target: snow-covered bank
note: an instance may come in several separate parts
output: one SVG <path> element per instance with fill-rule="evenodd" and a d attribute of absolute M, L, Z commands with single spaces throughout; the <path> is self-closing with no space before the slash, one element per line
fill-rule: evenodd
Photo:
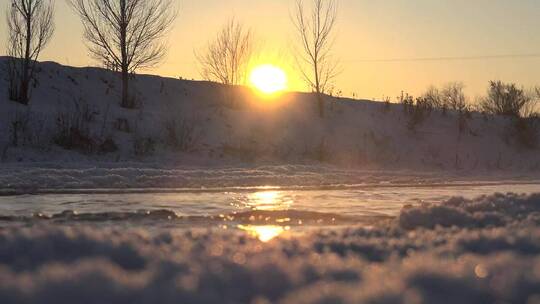
<path fill-rule="evenodd" d="M 76 68 L 46 62 L 40 64 L 29 108 L 6 99 L 7 83 L 5 77 L 0 77 L 0 160 L 5 163 L 54 161 L 79 164 L 84 161 L 103 162 L 155 162 L 186 165 L 219 165 L 235 163 L 266 164 L 305 164 L 322 163 L 370 169 L 501 170 L 537 171 L 540 167 L 540 154 L 537 149 L 526 148 L 518 144 L 511 119 L 474 113 L 463 115 L 435 110 L 418 121 L 400 105 L 342 98 L 326 97 L 328 116 L 321 120 L 316 114 L 315 99 L 311 94 L 286 93 L 274 98 L 264 98 L 246 88 L 230 88 L 213 83 L 181 80 L 138 74 L 133 81 L 138 107 L 132 110 L 119 108 L 119 80 L 116 74 L 97 68 Z M 0 69 L 4 69 L 5 58 L 0 58 Z"/>
<path fill-rule="evenodd" d="M 222 190 L 229 188 L 256 187 L 279 187 L 283 189 L 336 189 L 352 187 L 418 186 L 473 185 L 536 183 L 540 182 L 540 173 L 533 171 L 506 172 L 502 171 L 423 171 L 401 170 L 370 170 L 347 168 L 325 165 L 241 165 L 228 166 L 218 165 L 196 166 L 175 166 L 157 163 L 94 163 L 40 163 L 0 164 L 0 194 L 7 192 L 22 193 L 39 193 L 45 191 L 57 192 L 78 189 L 99 189 L 103 190 L 110 189 L 141 191 L 153 189 L 199 189 L 203 191 Z"/>
<path fill-rule="evenodd" d="M 266 244 L 239 231 L 212 229 L 158 229 L 153 225 L 127 229 L 122 225 L 45 225 L 37 223 L 7 224 L 0 231 L 0 299 L 2 303 L 73 303 L 83 301 L 87 303 L 390 303 L 537 303 L 540 299 L 540 195 L 524 196 L 507 194 L 469 200 L 455 199 L 437 205 L 406 208 L 396 220 L 378 223 L 373 226 L 284 233 Z"/>

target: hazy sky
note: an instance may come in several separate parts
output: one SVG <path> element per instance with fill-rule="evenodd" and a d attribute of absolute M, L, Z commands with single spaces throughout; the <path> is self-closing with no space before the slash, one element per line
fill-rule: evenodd
<path fill-rule="evenodd" d="M 431 84 L 439 85 L 449 81 L 463 81 L 470 95 L 483 94 L 490 78 L 516 82 L 526 86 L 540 84 L 540 57 L 470 60 L 403 61 L 386 62 L 377 60 L 418 58 L 483 56 L 540 53 L 540 0 L 340 0 L 340 5 L 335 56 L 340 58 L 343 72 L 336 81 L 343 94 L 379 99 L 383 96 L 397 96 L 402 89 L 417 94 Z M 283 65 L 292 80 L 292 89 L 303 89 L 287 56 L 290 51 L 289 45 L 294 38 L 289 16 L 295 0 L 179 0 L 180 14 L 169 37 L 170 50 L 167 59 L 157 68 L 149 72 L 164 75 L 200 79 L 193 49 L 201 49 L 229 18 L 234 17 L 253 29 L 265 48 L 261 61 Z M 96 64 L 88 56 L 81 38 L 82 30 L 77 16 L 71 11 L 63 0 L 56 0 L 56 33 L 51 43 L 42 56 L 41 60 L 53 60 L 65 64 L 80 66 Z M 0 39 L 5 42 L 5 23 L 3 21 Z M 3 11 L 7 0 L 1 0 Z"/>

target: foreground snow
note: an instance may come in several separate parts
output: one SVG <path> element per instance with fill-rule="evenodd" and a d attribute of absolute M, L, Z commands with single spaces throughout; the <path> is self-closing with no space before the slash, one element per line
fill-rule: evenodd
<path fill-rule="evenodd" d="M 368 227 L 340 229 L 323 228 L 286 233 L 266 244 L 239 231 L 212 229 L 174 229 L 161 222 L 132 228 L 129 223 L 85 224 L 77 222 L 53 225 L 30 221 L 5 223 L 0 231 L 0 303 L 316 303 L 540 303 L 540 195 L 524 196 L 509 194 L 467 200 L 458 198 L 436 205 L 405 208 L 398 218 Z"/>

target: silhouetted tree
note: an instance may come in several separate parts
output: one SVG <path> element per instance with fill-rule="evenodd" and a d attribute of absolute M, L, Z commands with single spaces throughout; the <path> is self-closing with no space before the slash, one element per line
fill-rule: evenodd
<path fill-rule="evenodd" d="M 236 85 L 244 82 L 247 74 L 248 67 L 253 55 L 254 49 L 254 39 L 251 29 L 245 29 L 242 24 L 233 19 L 225 25 L 217 35 L 214 40 L 210 41 L 206 50 L 196 56 L 201 66 L 201 71 L 202 77 L 206 80 L 219 82 L 228 85 Z"/>
<path fill-rule="evenodd" d="M 440 92 L 441 94 L 441 99 L 443 106 L 456 111 L 461 112 L 465 110 L 467 106 L 467 98 L 464 92 L 465 87 L 463 83 L 459 82 L 450 82 L 444 86 Z"/>
<path fill-rule="evenodd" d="M 7 15 L 8 41 L 7 46 L 7 54 L 11 57 L 8 61 L 9 98 L 22 104 L 28 104 L 30 99 L 30 83 L 34 76 L 36 64 L 36 62 L 41 52 L 50 40 L 54 31 L 54 10 L 53 3 L 49 0 L 9 0 L 9 9 Z"/>
<path fill-rule="evenodd" d="M 523 89 L 519 89 L 514 83 L 507 84 L 500 81 L 490 81 L 490 85 L 487 97 L 482 100 L 481 104 L 481 108 L 485 111 L 492 114 L 503 115 L 515 117 L 520 117 L 522 114 L 522 110 L 527 109 L 534 100 L 525 93 Z"/>
<path fill-rule="evenodd" d="M 464 85 L 459 82 L 450 82 L 445 85 L 440 89 L 434 86 L 430 86 L 427 90 L 422 96 L 422 98 L 429 107 L 442 109 L 444 110 L 449 109 L 457 111 L 462 112 L 466 110 L 468 106 L 468 101 L 467 97 L 464 92 Z"/>
<path fill-rule="evenodd" d="M 337 19 L 337 2 L 334 0 L 310 0 L 312 3 L 311 11 L 307 12 L 302 0 L 297 0 L 295 10 L 292 17 L 301 45 L 296 54 L 297 63 L 305 81 L 317 95 L 319 112 L 320 117 L 324 117 L 324 105 L 323 96 L 329 88 L 333 80 L 337 75 L 337 62 L 333 60 L 330 55 L 334 40 L 333 33 Z"/>
<path fill-rule="evenodd" d="M 422 97 L 428 105 L 432 108 L 443 108 L 442 103 L 443 103 L 440 91 L 437 87 L 431 85 L 423 95 Z"/>
<path fill-rule="evenodd" d="M 122 95 L 121 106 L 127 108 L 133 108 L 135 104 L 135 99 L 129 96 L 129 75 L 140 69 L 153 67 L 160 62 L 166 53 L 166 48 L 162 40 L 177 16 L 177 9 L 173 7 L 172 0 L 67 0 L 81 18 L 84 28 L 84 36 L 87 42 L 90 53 L 105 66 L 114 67 L 121 71 L 122 83 Z"/>

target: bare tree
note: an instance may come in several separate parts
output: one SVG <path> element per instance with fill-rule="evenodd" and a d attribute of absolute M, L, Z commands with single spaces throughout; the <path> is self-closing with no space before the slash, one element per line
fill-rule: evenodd
<path fill-rule="evenodd" d="M 254 39 L 252 31 L 244 28 L 242 24 L 232 18 L 221 30 L 213 40 L 209 42 L 207 50 L 202 53 L 196 55 L 198 61 L 201 66 L 201 73 L 203 78 L 210 81 L 216 81 L 228 85 L 235 85 L 243 83 L 245 81 L 249 64 L 253 56 L 254 50 Z"/>
<path fill-rule="evenodd" d="M 422 98 L 430 107 L 444 109 L 449 109 L 457 111 L 462 112 L 466 110 L 469 104 L 468 99 L 464 92 L 465 87 L 463 83 L 459 82 L 449 82 L 440 88 L 440 89 L 434 86 L 430 86 L 426 92 L 422 96 Z"/>
<path fill-rule="evenodd" d="M 442 108 L 443 106 L 443 99 L 441 95 L 440 91 L 437 87 L 433 86 L 429 86 L 427 90 L 422 96 L 423 100 L 424 99 L 428 106 L 432 108 Z"/>
<path fill-rule="evenodd" d="M 468 102 L 464 90 L 465 87 L 463 83 L 459 82 L 450 82 L 443 87 L 441 91 L 441 98 L 443 106 L 444 106 L 453 110 L 460 112 L 464 111 L 467 107 Z"/>
<path fill-rule="evenodd" d="M 337 4 L 336 0 L 310 0 L 312 4 L 311 12 L 307 12 L 302 0 L 297 0 L 294 13 L 292 17 L 298 36 L 301 42 L 301 46 L 297 51 L 296 59 L 304 79 L 313 91 L 317 94 L 319 113 L 320 117 L 324 117 L 324 105 L 323 96 L 330 88 L 334 79 L 338 73 L 338 64 L 330 57 L 334 39 L 333 34 L 337 19 Z"/>
<path fill-rule="evenodd" d="M 54 3 L 50 0 L 10 0 L 7 15 L 8 40 L 7 47 L 7 53 L 10 58 L 8 62 L 9 92 L 9 98 L 22 104 L 28 104 L 30 99 L 30 83 L 34 76 L 36 62 L 41 52 L 50 40 L 54 31 Z"/>
<path fill-rule="evenodd" d="M 84 35 L 91 55 L 98 60 L 105 66 L 120 70 L 122 79 L 122 95 L 121 106 L 127 108 L 135 108 L 135 100 L 129 95 L 129 78 L 136 70 L 153 67 L 161 61 L 166 53 L 166 47 L 162 40 L 177 16 L 177 10 L 173 6 L 172 0 L 67 0 L 81 18 L 84 28 Z"/>
<path fill-rule="evenodd" d="M 528 113 L 522 113 L 525 110 L 530 113 L 534 107 L 535 99 L 528 95 L 524 90 L 517 87 L 516 84 L 510 83 L 504 83 L 500 81 L 490 81 L 490 85 L 488 91 L 488 95 L 482 101 L 480 105 L 485 112 L 498 115 L 502 115 L 520 118 Z"/>

